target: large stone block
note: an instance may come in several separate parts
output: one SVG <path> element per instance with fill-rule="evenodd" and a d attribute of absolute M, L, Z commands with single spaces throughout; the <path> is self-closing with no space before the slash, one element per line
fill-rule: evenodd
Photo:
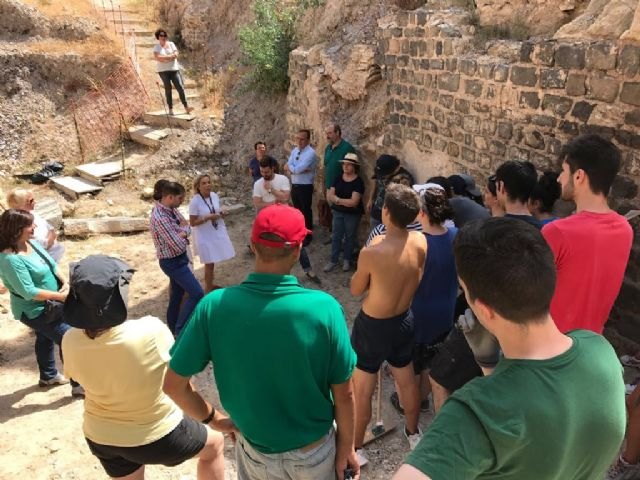
<path fill-rule="evenodd" d="M 566 83 L 567 77 L 567 71 L 563 69 L 556 68 L 552 69 L 541 69 L 540 79 L 541 87 L 544 88 L 555 88 L 557 89 L 564 88 Z"/>
<path fill-rule="evenodd" d="M 554 63 L 555 46 L 555 42 L 546 41 L 535 44 L 531 57 L 532 62 L 539 65 L 552 66 Z"/>
<path fill-rule="evenodd" d="M 542 110 L 552 110 L 557 116 L 564 117 L 570 110 L 573 104 L 573 100 L 571 98 L 548 94 L 545 94 L 542 103 Z"/>
<path fill-rule="evenodd" d="M 581 74 L 575 73 L 569 73 L 566 84 L 566 94 L 573 96 L 580 96 L 585 95 L 586 91 L 585 80 L 586 82 L 586 76 Z"/>
<path fill-rule="evenodd" d="M 590 77 L 588 83 L 588 98 L 591 98 L 607 102 L 613 102 L 616 98 L 618 93 L 619 87 L 617 80 L 613 77 L 597 74 Z"/>
<path fill-rule="evenodd" d="M 530 147 L 535 149 L 544 150 L 545 146 L 544 138 L 542 134 L 536 130 L 528 130 L 524 132 L 524 141 L 526 145 Z"/>
<path fill-rule="evenodd" d="M 504 140 L 509 140 L 512 138 L 513 134 L 513 126 L 511 122 L 499 122 L 498 125 L 497 129 L 498 137 Z"/>
<path fill-rule="evenodd" d="M 587 48 L 586 55 L 586 68 L 593 70 L 607 70 L 614 69 L 616 65 L 617 48 L 609 42 L 602 42 L 591 45 Z"/>
<path fill-rule="evenodd" d="M 519 103 L 520 107 L 525 108 L 533 109 L 534 110 L 538 108 L 540 104 L 540 100 L 537 92 L 520 92 Z"/>
<path fill-rule="evenodd" d="M 482 94 L 483 85 L 482 81 L 478 80 L 465 80 L 465 93 L 472 96 L 476 97 L 480 97 Z"/>
<path fill-rule="evenodd" d="M 637 106 L 640 106 L 640 82 L 624 82 L 620 96 L 620 100 L 625 103 Z"/>
<path fill-rule="evenodd" d="M 493 79 L 498 82 L 504 82 L 508 79 L 509 75 L 509 65 L 505 64 L 499 64 L 495 66 L 495 67 L 493 75 Z"/>
<path fill-rule="evenodd" d="M 640 109 L 634 109 L 625 114 L 625 123 L 629 125 L 638 126 L 640 127 Z"/>
<path fill-rule="evenodd" d="M 532 87 L 536 85 L 538 80 L 538 76 L 536 68 L 532 67 L 525 67 L 516 65 L 511 68 L 511 82 L 516 85 Z"/>
<path fill-rule="evenodd" d="M 618 55 L 617 68 L 618 71 L 623 74 L 630 77 L 636 75 L 640 72 L 640 46 L 628 44 L 622 47 Z"/>
<path fill-rule="evenodd" d="M 466 59 L 466 58 L 460 60 L 460 72 L 464 73 L 465 75 L 472 76 L 476 73 L 477 68 L 477 64 L 475 60 L 471 59 Z"/>
<path fill-rule="evenodd" d="M 595 106 L 596 105 L 585 101 L 578 101 L 574 106 L 571 115 L 576 118 L 586 123 L 588 121 L 591 114 Z"/>
<path fill-rule="evenodd" d="M 463 116 L 463 129 L 467 132 L 471 133 L 476 134 L 480 132 L 480 123 L 477 117 L 473 116 Z"/>
<path fill-rule="evenodd" d="M 446 72 L 440 73 L 437 77 L 437 85 L 439 89 L 453 92 L 457 92 L 459 88 L 460 82 L 460 75 Z"/>
<path fill-rule="evenodd" d="M 575 45 L 559 45 L 555 53 L 555 64 L 560 67 L 570 69 L 583 69 L 585 65 L 585 49 L 583 46 Z"/>
<path fill-rule="evenodd" d="M 470 103 L 468 100 L 460 99 L 455 99 L 455 110 L 458 112 L 466 114 L 469 113 L 470 109 Z"/>

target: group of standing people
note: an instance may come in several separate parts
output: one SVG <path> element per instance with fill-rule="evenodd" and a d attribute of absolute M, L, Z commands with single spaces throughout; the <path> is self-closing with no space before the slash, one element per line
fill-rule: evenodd
<path fill-rule="evenodd" d="M 371 416 L 371 399 L 382 363 L 389 363 L 399 392 L 391 400 L 405 415 L 404 433 L 412 450 L 394 479 L 497 478 L 505 480 L 607 478 L 618 480 L 640 469 L 638 463 L 638 394 L 628 398 L 630 421 L 625 451 L 614 460 L 625 435 L 624 383 L 616 353 L 601 334 L 622 282 L 633 234 L 627 221 L 608 207 L 607 195 L 620 166 L 620 151 L 610 142 L 592 134 L 569 141 L 560 154 L 559 196 L 576 203 L 576 214 L 543 223 L 531 213 L 549 213 L 547 193 L 534 193 L 541 180 L 528 162 L 506 161 L 490 179 L 497 204 L 490 211 L 479 205 L 480 191 L 470 176 L 434 177 L 419 186 L 394 156 L 381 156 L 375 164 L 376 186 L 370 202 L 380 220 L 360 254 L 350 285 L 351 294 L 365 297 L 350 335 L 342 306 L 324 291 L 305 289 L 291 273 L 312 237 L 307 186 L 296 190 L 298 209 L 286 205 L 294 190 L 263 151 L 258 165 L 261 176 L 252 187 L 257 214 L 251 230 L 250 247 L 255 256 L 255 268 L 240 285 L 215 289 L 212 266 L 207 296 L 194 277 L 188 254 L 192 228 L 203 264 L 214 264 L 233 254 L 219 202 L 206 175 L 197 178 L 187 220 L 178 211 L 186 190 L 176 182 L 158 181 L 150 226 L 161 269 L 171 279 L 167 327 L 156 318 L 127 319 L 127 293 L 134 271 L 122 261 L 97 254 L 72 265 L 69 294 L 60 289 L 54 260 L 34 241 L 34 216 L 24 209 L 10 208 L 0 218 L 0 277 L 11 293 L 13 315 L 34 329 L 39 336 L 62 344 L 66 372 L 83 386 L 86 397 L 83 429 L 89 448 L 112 478 L 142 479 L 145 464 L 175 465 L 197 455 L 199 478 L 224 479 L 223 432 L 234 438 L 238 479 L 358 478 L 367 460 L 362 441 Z M 357 181 L 357 156 L 347 151 L 339 162 L 343 168 L 324 194 L 334 210 L 333 226 L 348 224 L 334 206 L 351 208 L 363 200 Z M 190 377 L 204 370 L 212 362 L 220 400 L 228 416 L 217 410 L 194 388 Z M 300 131 L 298 144 L 284 170 L 296 175 L 294 185 L 305 186 L 310 167 L 306 131 Z M 432 390 L 436 417 L 424 435 L 419 426 L 420 407 L 429 407 L 428 390 Z M 49 301 L 64 302 L 58 310 L 59 339 L 48 330 Z M 45 354 L 37 352 L 42 384 L 58 376 L 46 368 Z"/>

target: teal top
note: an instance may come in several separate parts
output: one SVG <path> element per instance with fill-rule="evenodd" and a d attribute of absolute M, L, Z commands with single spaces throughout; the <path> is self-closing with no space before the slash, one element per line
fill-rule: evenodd
<path fill-rule="evenodd" d="M 611 345 L 601 336 L 587 330 L 576 330 L 569 334 L 573 341 L 572 347 L 564 353 L 548 360 L 519 360 L 502 358 L 491 375 L 473 380 L 457 391 L 447 400 L 419 444 L 405 461 L 434 480 L 462 480 L 481 479 L 504 480 L 601 480 L 618 451 L 624 437 L 626 420 L 624 386 L 621 366 Z"/>
<path fill-rule="evenodd" d="M 11 293 L 11 308 L 14 318 L 20 320 L 23 314 L 29 319 L 36 319 L 44 310 L 45 302 L 32 299 L 42 290 L 58 291 L 58 281 L 45 260 L 37 253 L 36 249 L 50 261 L 55 268 L 55 262 L 46 251 L 36 242 L 29 242 L 33 250 L 27 255 L 12 253 L 0 253 L 0 278 L 5 286 Z M 18 297 L 15 293 L 24 298 Z"/>
<path fill-rule="evenodd" d="M 239 285 L 213 291 L 200 302 L 173 347 L 170 367 L 179 375 L 188 377 L 200 372 L 212 361 L 215 379 L 222 404 L 242 434 L 257 451 L 269 454 L 285 452 L 303 447 L 319 439 L 331 429 L 334 418 L 333 403 L 330 386 L 349 381 L 357 359 L 351 345 L 344 313 L 339 303 L 327 293 L 302 287 L 294 276 L 252 273 Z"/>
<path fill-rule="evenodd" d="M 355 153 L 355 149 L 350 143 L 343 139 L 340 142 L 334 149 L 330 143 L 326 146 L 324 156 L 324 182 L 327 190 L 331 188 L 335 180 L 342 173 L 341 162 L 347 153 Z"/>

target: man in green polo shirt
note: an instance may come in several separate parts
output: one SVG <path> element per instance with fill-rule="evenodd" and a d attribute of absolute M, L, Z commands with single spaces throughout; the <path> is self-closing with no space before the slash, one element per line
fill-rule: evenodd
<path fill-rule="evenodd" d="M 325 192 L 331 188 L 335 180 L 342 172 L 340 161 L 344 159 L 347 153 L 355 153 L 354 147 L 348 142 L 342 138 L 341 126 L 331 122 L 327 127 L 325 131 L 328 143 L 325 149 L 324 158 L 324 180 Z"/>
<path fill-rule="evenodd" d="M 272 205 L 261 210 L 254 221 L 251 237 L 251 247 L 256 256 L 255 271 L 241 284 L 212 292 L 202 300 L 174 345 L 170 365 L 165 378 L 164 391 L 190 416 L 211 425 L 220 425 L 221 412 L 217 412 L 191 386 L 190 377 L 204 370 L 211 360 L 222 405 L 230 416 L 227 431 L 237 432 L 236 459 L 239 480 L 299 478 L 343 479 L 345 468 L 351 468 L 359 479 L 359 469 L 354 449 L 354 403 L 351 377 L 356 363 L 343 311 L 339 303 L 325 292 L 303 288 L 289 271 L 298 260 L 303 240 L 308 233 L 301 213 L 288 205 Z"/>

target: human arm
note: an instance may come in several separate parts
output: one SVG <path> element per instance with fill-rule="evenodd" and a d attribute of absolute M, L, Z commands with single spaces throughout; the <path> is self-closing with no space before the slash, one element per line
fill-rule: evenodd
<path fill-rule="evenodd" d="M 3 266 L 3 270 L 4 283 L 8 290 L 29 301 L 40 301 L 51 300 L 64 301 L 67 295 L 66 291 L 62 292 L 43 289 L 35 285 L 28 269 L 18 255 L 14 255 L 16 257 L 9 260 L 9 265 Z"/>
<path fill-rule="evenodd" d="M 370 282 L 371 274 L 370 270 L 371 254 L 372 253 L 368 246 L 360 252 L 356 271 L 353 275 L 350 282 L 350 291 L 353 296 L 359 296 L 363 294 L 368 290 Z"/>
<path fill-rule="evenodd" d="M 392 480 L 431 480 L 431 477 L 423 473 L 419 470 L 412 466 L 407 464 L 403 464 L 394 476 Z"/>
<path fill-rule="evenodd" d="M 335 187 L 333 186 L 327 191 L 326 195 L 326 199 L 328 203 L 335 204 L 336 202 L 334 201 L 338 198 L 337 197 L 335 193 Z"/>
<path fill-rule="evenodd" d="M 479 365 L 486 377 L 492 373 L 500 358 L 500 346 L 496 337 L 485 328 L 478 320 L 471 309 L 466 309 L 464 315 L 460 315 L 456 325 L 463 333 L 478 365 Z"/>
<path fill-rule="evenodd" d="M 330 199 L 331 203 L 337 205 L 344 206 L 350 208 L 354 208 L 358 206 L 360 202 L 361 198 L 361 194 L 354 191 L 349 199 L 338 198 L 335 194 L 335 189 L 332 187 L 331 191 L 334 191 L 333 195 Z"/>
<path fill-rule="evenodd" d="M 170 248 L 177 252 L 181 252 L 185 250 L 187 245 L 187 234 L 182 227 L 176 224 L 175 219 L 161 212 L 154 213 L 151 220 L 150 227 L 154 235 L 158 240 L 171 246 Z"/>
<path fill-rule="evenodd" d="M 206 223 L 210 221 L 215 221 L 222 218 L 222 212 L 218 213 L 213 213 L 206 215 L 202 216 L 192 215 L 189 216 L 189 223 L 191 227 L 199 226 Z"/>
<path fill-rule="evenodd" d="M 204 420 L 210 415 L 214 408 L 195 390 L 189 377 L 184 377 L 179 375 L 170 368 L 168 368 L 165 375 L 163 386 L 163 390 L 176 404 L 182 410 L 193 419 L 200 421 Z M 235 433 L 237 429 L 230 418 L 216 409 L 212 420 L 207 424 L 213 429 L 222 432 Z"/>
<path fill-rule="evenodd" d="M 258 210 L 258 211 L 267 206 L 270 205 L 270 204 L 263 201 L 261 197 L 252 196 L 253 202 L 253 204 L 256 210 Z"/>
<path fill-rule="evenodd" d="M 308 173 L 314 170 L 317 159 L 314 151 L 309 149 L 300 153 L 298 160 L 294 166 L 292 160 L 292 156 L 287 163 L 290 173 L 295 174 Z"/>
<path fill-rule="evenodd" d="M 334 401 L 334 415 L 337 427 L 336 452 L 336 472 L 338 480 L 344 480 L 344 471 L 347 467 L 352 469 L 354 473 L 354 479 L 358 479 L 360 475 L 360 469 L 354 448 L 355 420 L 355 401 L 353 387 L 353 381 L 350 379 L 343 383 L 335 385 L 331 385 L 331 389 Z"/>

